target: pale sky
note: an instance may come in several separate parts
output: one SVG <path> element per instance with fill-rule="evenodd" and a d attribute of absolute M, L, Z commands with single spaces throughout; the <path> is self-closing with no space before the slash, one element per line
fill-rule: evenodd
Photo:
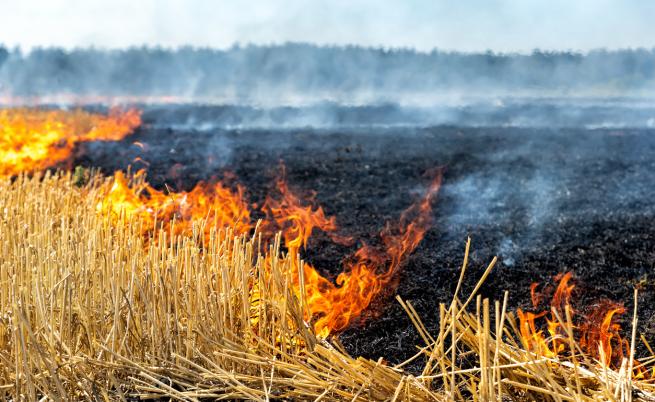
<path fill-rule="evenodd" d="M 477 51 L 528 52 L 536 48 L 551 50 L 586 50 L 597 48 L 655 47 L 655 0 L 412 0 L 399 1 L 385 0 L 249 0 L 245 1 L 173 0 L 0 0 L 0 43 L 10 47 L 18 45 L 25 49 L 42 46 L 117 48 L 144 44 L 171 47 L 190 45 L 226 48 L 237 42 L 241 43 L 270 44 L 288 41 L 324 44 L 352 44 L 391 47 L 411 47 L 421 50 L 441 49 L 448 50 Z"/>

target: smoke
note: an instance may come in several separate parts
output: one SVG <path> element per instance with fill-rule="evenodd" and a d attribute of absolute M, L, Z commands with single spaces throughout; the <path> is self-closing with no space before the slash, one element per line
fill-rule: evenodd
<path fill-rule="evenodd" d="M 365 128 L 454 126 L 463 127 L 492 127 L 573 128 L 598 129 L 652 128 L 655 120 L 655 104 L 633 99 L 590 101 L 581 100 L 565 101 L 554 99 L 509 99 L 501 102 L 497 100 L 483 101 L 479 100 L 463 105 L 443 105 L 427 107 L 417 107 L 390 103 L 366 105 L 345 105 L 332 102 L 322 102 L 306 106 L 261 107 L 242 105 L 207 105 L 185 104 L 144 106 L 144 121 L 156 128 L 168 128 L 183 130 L 211 131 L 217 129 L 246 129 L 255 128 L 264 129 L 277 128 L 281 129 L 304 128 Z"/>
<path fill-rule="evenodd" d="M 106 103 L 114 99 L 126 101 L 183 102 L 248 105 L 262 107 L 303 106 L 324 102 L 352 105 L 395 104 L 405 107 L 421 107 L 470 105 L 476 98 L 543 97 L 648 96 L 655 87 L 655 51 L 642 49 L 613 51 L 596 50 L 585 53 L 535 51 L 531 54 L 468 53 L 433 51 L 428 53 L 411 50 L 356 47 L 318 46 L 298 43 L 273 46 L 235 46 L 226 50 L 185 47 L 174 49 L 146 47 L 117 50 L 38 48 L 24 54 L 18 48 L 10 51 L 0 47 L 0 94 L 10 101 L 31 100 L 77 100 Z"/>
<path fill-rule="evenodd" d="M 445 177 L 440 207 L 446 208 L 441 223 L 447 232 L 471 234 L 474 238 L 484 232 L 491 253 L 498 255 L 506 266 L 521 265 L 524 257 L 568 239 L 578 246 L 608 227 L 618 227 L 625 222 L 649 222 L 651 190 L 655 184 L 655 177 L 652 172 L 653 129 L 587 129 L 583 127 L 559 128 L 515 128 L 489 127 L 476 129 L 457 128 L 462 136 L 439 134 L 444 145 L 450 167 Z M 434 128 L 435 132 L 448 132 L 440 128 Z"/>

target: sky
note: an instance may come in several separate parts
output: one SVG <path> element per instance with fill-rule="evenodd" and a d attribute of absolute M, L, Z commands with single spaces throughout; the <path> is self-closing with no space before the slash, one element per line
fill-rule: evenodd
<path fill-rule="evenodd" d="M 535 49 L 584 51 L 597 48 L 655 48 L 655 1 L 641 0 L 369 0 L 245 0 L 241 1 L 181 0 L 0 0 L 0 42 L 9 47 L 19 46 L 26 50 L 39 46 L 119 48 L 144 45 L 158 45 L 168 47 L 187 45 L 227 48 L 236 43 L 277 44 L 289 41 L 336 45 L 351 44 L 392 48 L 407 47 L 428 51 L 434 49 L 468 51 L 529 52 Z"/>

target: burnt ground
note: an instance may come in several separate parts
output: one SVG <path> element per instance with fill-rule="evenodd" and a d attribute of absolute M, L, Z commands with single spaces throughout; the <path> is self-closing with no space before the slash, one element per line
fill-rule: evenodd
<path fill-rule="evenodd" d="M 534 281 L 549 281 L 556 273 L 573 270 L 578 284 L 573 297 L 581 306 L 605 298 L 624 302 L 631 312 L 633 287 L 640 286 L 639 329 L 650 339 L 655 339 L 655 229 L 652 223 L 655 212 L 655 129 L 623 129 L 463 127 L 443 126 L 422 128 L 396 127 L 312 129 L 308 128 L 269 129 L 169 128 L 157 123 L 157 114 L 146 114 L 145 123 L 133 136 L 116 143 L 91 143 L 83 145 L 76 163 L 100 168 L 107 173 L 131 166 L 147 168 L 152 184 L 187 190 L 200 181 L 232 171 L 247 188 L 250 201 L 260 204 L 269 190 L 280 160 L 285 161 L 289 184 L 298 191 L 315 190 L 318 203 L 331 215 L 335 215 L 343 233 L 373 243 L 386 221 L 393 220 L 419 196 L 426 182 L 423 172 L 437 166 L 445 166 L 444 183 L 434 208 L 434 225 L 399 273 L 399 286 L 376 300 L 369 310 L 371 316 L 342 333 L 339 338 L 352 354 L 398 362 L 412 355 L 420 341 L 408 318 L 393 297 L 395 293 L 412 302 L 432 330 L 438 315 L 438 302 L 449 302 L 457 280 L 467 237 L 472 237 L 472 250 L 466 286 L 470 290 L 493 256 L 499 255 L 499 264 L 482 289 L 482 295 L 499 300 L 508 289 L 511 308 L 530 306 L 529 285 Z M 332 244 L 324 235 L 315 234 L 304 257 L 332 279 L 340 270 L 340 259 L 357 248 Z M 623 326 L 629 327 L 628 313 Z M 143 147 L 132 145 L 137 140 Z"/>

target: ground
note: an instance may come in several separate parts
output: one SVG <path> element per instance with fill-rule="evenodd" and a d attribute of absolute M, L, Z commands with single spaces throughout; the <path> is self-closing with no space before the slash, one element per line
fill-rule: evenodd
<path fill-rule="evenodd" d="M 655 230 L 651 224 L 655 209 L 655 130 L 644 129 L 526 128 L 496 127 L 388 127 L 253 129 L 233 129 L 166 125 L 172 117 L 146 112 L 143 125 L 134 135 L 118 143 L 84 143 L 75 163 L 101 168 L 106 174 L 129 166 L 147 168 L 151 183 L 175 189 L 189 189 L 198 181 L 232 172 L 248 190 L 249 201 L 260 205 L 271 186 L 281 160 L 286 164 L 290 186 L 300 192 L 316 191 L 316 199 L 329 215 L 334 215 L 343 233 L 373 244 L 386 221 L 393 220 L 420 195 L 427 181 L 423 173 L 435 167 L 444 167 L 444 183 L 434 207 L 434 224 L 399 274 L 398 287 L 375 300 L 365 318 L 340 335 L 341 341 L 352 354 L 398 362 L 412 355 L 421 340 L 393 295 L 412 301 L 432 330 L 438 314 L 438 303 L 450 301 L 457 280 L 467 237 L 472 237 L 472 253 L 465 291 L 471 288 L 493 256 L 499 256 L 499 263 L 481 291 L 484 296 L 500 300 L 507 289 L 511 308 L 530 306 L 529 284 L 549 280 L 557 273 L 572 270 L 577 278 L 574 300 L 586 306 L 605 298 L 624 302 L 631 312 L 633 288 L 639 286 L 639 328 L 648 339 L 655 340 Z M 341 270 L 340 259 L 356 248 L 332 244 L 326 236 L 315 235 L 303 257 L 332 279 Z M 629 328 L 628 313 L 622 323 Z"/>

